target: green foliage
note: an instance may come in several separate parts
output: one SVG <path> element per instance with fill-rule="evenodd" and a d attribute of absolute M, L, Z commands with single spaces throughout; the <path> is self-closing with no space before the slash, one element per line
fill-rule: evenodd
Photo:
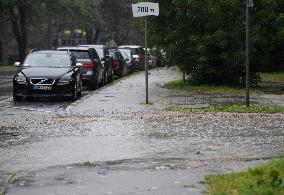
<path fill-rule="evenodd" d="M 222 175 L 214 175 L 205 177 L 209 187 L 209 194 L 237 194 L 235 195 L 244 194 L 262 194 L 273 195 L 284 194 L 284 158 L 272 161 L 268 165 L 260 166 L 243 173 L 237 173 Z"/>
<path fill-rule="evenodd" d="M 216 85 L 200 84 L 202 85 L 196 84 L 185 83 L 181 80 L 177 80 L 164 84 L 166 85 L 163 85 L 164 88 L 173 89 L 183 90 L 191 93 L 206 94 L 244 94 L 245 92 L 245 88 L 239 87 L 235 87 L 220 85 Z M 252 93 L 257 94 L 260 92 L 252 88 Z"/>
<path fill-rule="evenodd" d="M 278 72 L 272 72 L 260 73 L 260 77 L 263 82 L 284 82 L 284 71 L 280 71 Z"/>
<path fill-rule="evenodd" d="M 0 65 L 0 71 L 3 70 L 16 70 L 16 67 L 12 66 L 6 66 Z"/>
<path fill-rule="evenodd" d="M 191 75 L 191 80 L 196 83 L 224 84 L 237 85 L 244 82 L 245 72 L 245 2 L 237 0 L 222 1 L 208 0 L 159 0 L 160 6 L 160 17 L 151 17 L 151 42 L 163 49 L 166 53 L 167 62 L 171 65 L 178 65 L 180 69 Z M 267 67 L 271 68 L 275 64 L 278 68 L 284 62 L 283 55 L 283 40 L 284 8 L 284 1 L 272 0 L 259 0 L 255 2 L 255 7 L 251 9 L 252 20 L 251 23 L 251 79 L 255 80 L 257 71 L 261 68 Z"/>

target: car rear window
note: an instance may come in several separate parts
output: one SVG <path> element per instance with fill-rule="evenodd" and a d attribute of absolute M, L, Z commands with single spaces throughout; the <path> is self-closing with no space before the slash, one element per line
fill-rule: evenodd
<path fill-rule="evenodd" d="M 77 59 L 90 59 L 90 56 L 88 51 L 78 50 L 70 50 Z"/>

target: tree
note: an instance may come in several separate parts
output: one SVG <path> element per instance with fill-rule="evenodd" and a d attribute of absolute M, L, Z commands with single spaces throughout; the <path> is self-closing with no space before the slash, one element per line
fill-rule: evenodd
<path fill-rule="evenodd" d="M 168 0 L 159 0 L 160 6 L 160 17 L 151 17 L 151 24 L 150 26 L 152 42 L 158 47 L 163 49 L 166 53 L 167 62 L 173 65 L 177 65 L 190 76 L 191 82 L 215 84 L 225 84 L 236 85 L 242 83 L 245 71 L 244 65 L 245 59 L 245 2 L 237 0 Z M 279 47 L 283 57 L 283 52 L 282 28 L 280 24 L 282 20 L 283 12 L 283 0 L 279 1 L 275 0 L 257 0 L 252 10 L 251 35 L 252 39 L 251 72 L 252 79 L 256 78 L 256 72 L 264 65 L 270 66 L 278 61 L 283 63 L 282 57 L 280 56 Z"/>

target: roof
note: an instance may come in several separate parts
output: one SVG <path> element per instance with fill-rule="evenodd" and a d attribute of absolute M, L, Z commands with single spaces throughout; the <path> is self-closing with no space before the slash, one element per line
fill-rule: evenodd
<path fill-rule="evenodd" d="M 103 45 L 78 45 L 82 47 L 95 48 L 104 48 L 107 46 Z"/>
<path fill-rule="evenodd" d="M 62 51 L 50 50 L 42 50 L 38 51 L 35 51 L 30 54 L 59 54 L 63 55 L 70 54 L 70 53 L 66 51 Z"/>
<path fill-rule="evenodd" d="M 56 49 L 59 50 L 81 50 L 86 51 L 90 48 L 82 46 L 71 46 L 69 47 L 60 47 Z"/>
<path fill-rule="evenodd" d="M 117 48 L 138 48 L 143 46 L 135 45 L 122 45 Z"/>

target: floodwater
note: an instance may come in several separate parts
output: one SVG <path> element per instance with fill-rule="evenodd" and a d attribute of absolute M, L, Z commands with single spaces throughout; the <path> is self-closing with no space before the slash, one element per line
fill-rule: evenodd
<path fill-rule="evenodd" d="M 64 101 L 31 101 L 16 103 L 9 99 L 0 102 L 0 178 L 6 179 L 11 177 L 11 173 L 15 173 L 14 182 L 9 188 L 8 194 L 72 194 L 114 194 L 183 194 L 200 194 L 205 188 L 203 181 L 203 176 L 210 173 L 219 173 L 243 170 L 272 157 L 283 153 L 284 143 L 284 114 L 240 114 L 218 113 L 196 114 L 168 113 L 163 111 L 166 105 L 170 102 L 192 103 L 190 98 L 176 99 L 176 93 L 160 87 L 166 82 L 180 78 L 176 70 L 168 69 L 152 70 L 149 76 L 150 105 L 145 105 L 144 75 L 140 73 L 118 81 L 97 91 L 87 94 L 79 100 L 73 103 Z M 214 102 L 227 97 L 215 96 Z M 204 100 L 200 96 L 198 104 Z M 266 102 L 256 98 L 257 102 Z"/>

